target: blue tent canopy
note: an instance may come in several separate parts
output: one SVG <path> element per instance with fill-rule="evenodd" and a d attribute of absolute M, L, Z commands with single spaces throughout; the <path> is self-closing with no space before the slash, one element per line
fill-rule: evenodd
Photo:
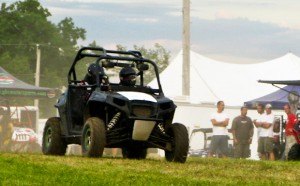
<path fill-rule="evenodd" d="M 289 103 L 288 98 L 289 93 L 292 92 L 297 92 L 298 95 L 300 95 L 300 86 L 288 85 L 274 92 L 261 97 L 256 99 L 245 102 L 244 103 L 245 106 L 249 108 L 255 108 L 258 103 L 264 104 L 264 105 L 269 103 L 272 104 L 273 109 L 283 109 L 283 106 L 288 103 Z"/>

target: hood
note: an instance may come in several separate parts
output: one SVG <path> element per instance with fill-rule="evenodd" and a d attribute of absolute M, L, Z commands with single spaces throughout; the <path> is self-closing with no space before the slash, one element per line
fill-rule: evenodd
<path fill-rule="evenodd" d="M 120 92 L 116 92 L 121 95 L 122 95 L 122 96 L 127 98 L 127 99 L 132 101 L 133 100 L 149 101 L 152 102 L 156 103 L 157 101 L 153 96 L 145 93 L 139 92 L 123 91 L 118 91 Z"/>

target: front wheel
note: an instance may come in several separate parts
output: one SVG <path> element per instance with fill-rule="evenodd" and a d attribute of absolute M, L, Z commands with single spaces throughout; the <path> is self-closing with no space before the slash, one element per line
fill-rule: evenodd
<path fill-rule="evenodd" d="M 53 117 L 48 119 L 45 125 L 43 133 L 42 152 L 47 155 L 64 155 L 66 151 L 67 145 L 65 141 L 61 136 L 61 127 L 60 129 L 61 122 L 60 118 L 56 117 Z"/>
<path fill-rule="evenodd" d="M 186 161 L 188 152 L 189 144 L 188 132 L 186 128 L 183 124 L 177 123 L 173 123 L 167 130 L 167 134 L 171 136 L 172 140 L 171 141 L 171 150 L 165 150 L 165 156 L 166 160 L 172 162 L 172 161 L 177 162 L 183 163 Z"/>
<path fill-rule="evenodd" d="M 83 128 L 82 141 L 82 153 L 84 156 L 91 157 L 101 157 L 103 154 L 104 148 L 106 144 L 106 131 L 104 121 L 96 117 L 92 117 L 88 119 L 87 120 Z"/>

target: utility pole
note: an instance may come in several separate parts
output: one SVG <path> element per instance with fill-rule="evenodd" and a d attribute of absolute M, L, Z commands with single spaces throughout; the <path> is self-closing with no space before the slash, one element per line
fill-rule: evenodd
<path fill-rule="evenodd" d="M 183 0 L 183 35 L 182 44 L 183 52 L 182 78 L 182 94 L 188 96 L 190 95 L 190 0 Z"/>
<path fill-rule="evenodd" d="M 35 86 L 39 87 L 40 81 L 40 65 L 41 55 L 41 51 L 39 45 L 40 44 L 36 44 L 36 58 L 37 56 L 36 65 L 35 82 Z M 36 132 L 38 132 L 38 126 L 39 110 L 39 101 L 40 100 L 36 99 L 34 101 L 34 106 L 37 107 L 38 110 L 36 116 L 37 114 L 36 119 Z"/>

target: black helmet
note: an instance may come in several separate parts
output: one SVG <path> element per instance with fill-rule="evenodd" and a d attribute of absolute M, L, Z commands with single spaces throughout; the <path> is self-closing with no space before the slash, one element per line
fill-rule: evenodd
<path fill-rule="evenodd" d="M 134 69 L 130 67 L 125 67 L 123 68 L 122 68 L 119 74 L 120 82 L 121 85 L 128 86 L 134 86 L 136 83 L 136 73 Z"/>
<path fill-rule="evenodd" d="M 97 76 L 98 73 L 101 77 L 102 76 L 104 75 L 104 71 L 103 67 L 100 66 L 100 65 L 93 63 L 89 65 L 88 70 L 88 74 L 91 76 Z"/>
<path fill-rule="evenodd" d="M 85 78 L 84 78 L 87 83 L 91 85 L 94 84 L 98 83 L 97 82 L 96 80 L 98 76 L 100 79 L 100 84 L 102 80 L 102 79 L 106 77 L 107 77 L 104 71 L 103 67 L 99 66 L 98 64 L 93 63 L 89 65 L 87 74 L 86 74 Z"/>

